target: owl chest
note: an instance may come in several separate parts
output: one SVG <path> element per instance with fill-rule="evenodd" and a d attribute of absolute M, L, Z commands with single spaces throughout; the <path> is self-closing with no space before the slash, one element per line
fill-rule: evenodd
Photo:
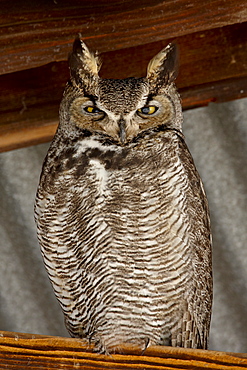
<path fill-rule="evenodd" d="M 136 150 L 110 150 L 106 151 L 96 150 L 87 153 L 87 163 L 83 175 L 75 180 L 75 188 L 73 201 L 79 213 L 78 217 L 84 219 L 89 217 L 99 224 L 107 224 L 114 238 L 129 238 L 129 243 L 152 245 L 163 244 L 168 235 L 174 236 L 183 223 L 184 191 L 184 182 L 180 180 L 183 175 L 183 168 L 174 148 L 176 145 L 172 141 L 168 144 L 161 141 L 151 143 Z M 123 239 L 120 245 L 126 245 Z M 165 232 L 170 229 L 170 234 Z"/>
<path fill-rule="evenodd" d="M 165 259 L 169 253 L 168 246 L 171 250 L 171 254 L 179 248 L 183 248 L 181 241 L 186 235 L 185 195 L 186 179 L 184 178 L 183 167 L 176 152 L 177 144 L 174 138 L 147 141 L 137 148 L 106 148 L 92 140 L 83 143 L 76 153 L 61 166 L 61 173 L 57 176 L 54 187 L 66 190 L 55 195 L 55 201 L 49 202 L 49 207 L 54 207 L 54 213 L 61 212 L 66 209 L 64 220 L 65 224 L 69 223 L 77 237 L 85 241 L 86 248 L 90 249 L 93 242 L 98 243 L 99 237 L 94 236 L 103 235 L 116 250 L 122 249 L 122 255 L 127 254 L 129 259 L 138 258 L 132 256 L 132 249 L 135 256 L 138 249 L 150 256 L 147 248 L 160 249 L 157 247 L 164 244 L 168 247 L 162 252 Z M 76 232 L 79 224 L 80 232 Z M 59 201 L 59 210 L 56 209 Z"/>
<path fill-rule="evenodd" d="M 103 156 L 89 159 L 87 169 L 84 176 L 79 181 L 82 185 L 82 195 L 87 195 L 92 203 L 92 207 L 96 208 L 100 211 L 104 212 L 105 215 L 116 214 L 122 215 L 127 212 L 127 208 L 131 212 L 136 214 L 143 208 L 151 206 L 155 202 L 160 203 L 161 198 L 165 195 L 165 190 L 162 181 L 166 181 L 169 169 L 162 156 L 145 155 L 145 153 L 139 153 L 122 156 L 118 153 L 114 153 L 110 159 Z"/>
<path fill-rule="evenodd" d="M 134 307 L 141 307 L 140 312 L 147 307 L 156 307 L 161 314 L 162 326 L 165 313 L 169 311 L 167 302 L 174 299 L 174 291 L 178 292 L 176 299 L 181 300 L 190 276 L 190 259 L 186 253 L 187 226 L 184 209 L 184 197 L 183 169 L 174 149 L 175 144 L 168 145 L 161 144 L 156 147 L 153 145 L 133 151 L 107 151 L 102 148 L 88 151 L 83 148 L 83 152 L 77 152 L 75 158 L 69 162 L 74 166 L 65 168 L 56 179 L 57 189 L 67 185 L 71 188 L 59 198 L 61 204 L 57 208 L 55 200 L 52 204 L 55 226 L 59 228 L 59 234 L 55 235 L 55 255 L 57 260 L 57 239 L 61 252 L 57 265 L 59 270 L 62 260 L 75 266 L 75 274 L 80 274 L 81 284 L 87 293 L 88 285 L 92 291 L 105 291 L 105 287 L 112 286 L 111 294 L 110 313 L 117 306 L 126 306 L 120 314 L 128 317 L 128 311 L 132 312 Z M 67 225 L 71 236 L 67 246 L 62 242 L 68 239 Z M 53 227 L 51 219 L 49 219 L 48 229 Z M 81 259 L 78 269 L 78 254 Z M 139 311 L 132 315 L 140 316 Z M 52 233 L 57 233 L 55 228 Z M 105 276 L 102 281 L 103 271 Z M 68 277 L 69 282 L 71 271 Z"/>

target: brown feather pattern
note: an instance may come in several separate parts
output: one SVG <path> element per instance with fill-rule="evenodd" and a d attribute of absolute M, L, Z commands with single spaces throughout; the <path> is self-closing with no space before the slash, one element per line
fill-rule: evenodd
<path fill-rule="evenodd" d="M 119 116 L 127 125 L 137 125 L 141 118 L 136 113 L 141 105 L 145 106 L 155 98 L 148 96 L 146 79 L 140 79 L 136 87 L 140 89 L 136 97 L 136 107 L 129 94 L 122 108 L 115 102 L 104 103 L 107 99 L 107 83 L 111 84 L 111 100 L 114 81 L 101 80 L 97 92 L 96 102 L 89 102 L 105 113 L 97 127 L 95 119 L 90 125 L 90 117 L 82 113 L 82 123 L 78 123 L 68 115 L 68 109 L 73 99 L 86 92 L 74 91 L 73 84 L 67 87 L 60 111 L 60 126 L 51 145 L 44 164 L 36 200 L 35 216 L 38 228 L 38 235 L 45 264 L 56 295 L 64 312 L 66 325 L 72 336 L 87 338 L 98 345 L 99 350 L 108 351 L 112 347 L 125 342 L 138 344 L 144 348 L 148 345 L 155 344 L 199 348 L 207 348 L 212 301 L 211 241 L 207 200 L 201 181 L 179 127 L 181 123 L 181 107 L 173 82 L 166 81 L 166 86 L 158 89 L 157 105 L 162 114 L 163 97 L 167 95 L 165 109 L 171 109 L 167 123 L 157 115 L 153 117 L 146 129 L 129 138 L 123 143 L 108 134 L 107 127 L 119 123 Z M 121 84 L 117 81 L 116 86 L 119 95 L 123 88 L 128 88 L 130 82 L 126 81 Z M 114 117 L 114 104 L 118 107 Z"/>

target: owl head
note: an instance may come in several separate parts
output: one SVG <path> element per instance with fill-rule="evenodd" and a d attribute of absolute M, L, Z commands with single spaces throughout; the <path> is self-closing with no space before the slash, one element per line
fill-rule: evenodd
<path fill-rule="evenodd" d="M 164 127 L 172 129 L 181 130 L 182 117 L 180 100 L 174 83 L 178 70 L 178 53 L 176 45 L 170 44 L 156 55 L 148 64 L 146 77 L 141 78 L 111 79 L 104 79 L 99 76 L 99 72 L 101 64 L 98 56 L 90 51 L 82 40 L 78 37 L 74 42 L 72 52 L 69 57 L 69 65 L 71 78 L 65 90 L 60 109 L 60 129 L 64 129 L 68 134 L 80 130 L 109 138 L 119 145 L 126 145 L 141 133 Z"/>

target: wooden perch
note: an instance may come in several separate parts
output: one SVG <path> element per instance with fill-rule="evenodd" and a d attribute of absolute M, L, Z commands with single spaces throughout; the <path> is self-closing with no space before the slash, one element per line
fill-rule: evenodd
<path fill-rule="evenodd" d="M 217 352 L 213 351 L 197 350 L 169 347 L 156 346 L 150 347 L 143 353 L 137 346 L 122 346 L 115 354 L 105 355 L 101 355 L 93 352 L 93 347 L 89 348 L 88 344 L 84 341 L 77 339 L 24 334 L 0 331 L 0 365 L 1 369 L 20 370 L 28 369 L 32 370 L 37 369 L 62 369 L 66 370 L 71 369 L 98 369 L 139 369 L 160 370 L 164 369 L 169 370 L 175 369 L 186 370 L 190 369 L 197 370 L 201 369 L 216 370 L 241 370 L 247 368 L 247 354 Z"/>

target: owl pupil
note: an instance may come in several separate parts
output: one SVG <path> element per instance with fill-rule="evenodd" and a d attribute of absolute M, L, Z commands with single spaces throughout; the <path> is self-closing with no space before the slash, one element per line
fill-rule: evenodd
<path fill-rule="evenodd" d="M 150 107 L 143 107 L 142 109 L 142 113 L 147 114 L 151 113 L 150 112 Z"/>

